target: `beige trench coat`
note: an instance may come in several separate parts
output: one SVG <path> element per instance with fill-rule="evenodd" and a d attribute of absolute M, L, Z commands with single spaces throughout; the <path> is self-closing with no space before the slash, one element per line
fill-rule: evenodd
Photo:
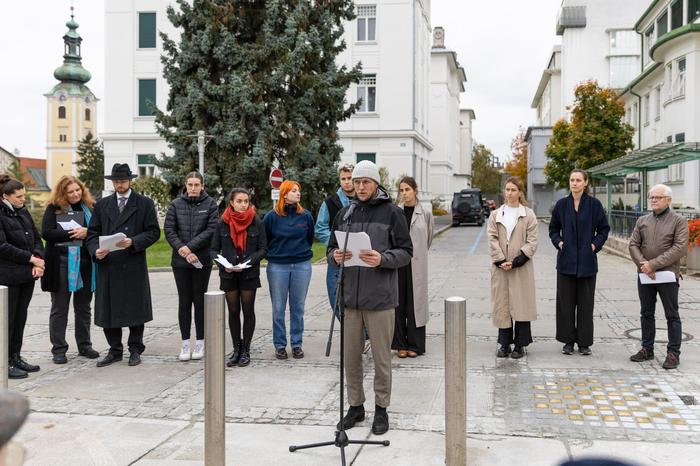
<path fill-rule="evenodd" d="M 529 260 L 521 267 L 505 271 L 494 265 L 491 268 L 492 323 L 499 328 L 508 328 L 512 326 L 511 321 L 533 321 L 537 319 L 533 261 Z M 488 221 L 488 229 L 489 247 L 492 264 L 503 260 L 511 261 L 522 252 L 531 259 L 534 255 L 537 248 L 537 241 L 538 225 L 536 216 L 532 210 L 521 205 L 519 209 L 517 222 L 509 241 L 507 237 L 507 231 L 503 221 L 503 207 L 499 208 L 492 212 Z"/>
<path fill-rule="evenodd" d="M 413 256 L 411 262 L 412 278 L 413 284 L 414 314 L 416 323 L 416 327 L 422 327 L 426 325 L 429 319 L 428 273 L 428 251 L 432 243 L 434 226 L 433 216 L 431 211 L 424 208 L 419 201 L 416 205 L 410 223 L 410 234 L 413 245 Z M 403 203 L 398 206 L 403 209 Z"/>

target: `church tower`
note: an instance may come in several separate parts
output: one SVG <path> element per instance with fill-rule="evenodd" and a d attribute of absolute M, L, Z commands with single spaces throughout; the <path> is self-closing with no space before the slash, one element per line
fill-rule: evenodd
<path fill-rule="evenodd" d="M 47 181 L 51 189 L 62 175 L 77 175 L 76 163 L 78 146 L 88 133 L 96 136 L 97 124 L 96 120 L 97 114 L 96 107 L 98 99 L 85 84 L 91 79 L 91 74 L 81 65 L 81 45 L 82 39 L 77 32 L 79 25 L 74 19 L 73 9 L 71 6 L 71 18 L 66 24 L 68 31 L 63 37 L 64 43 L 64 60 L 62 65 L 55 69 L 54 76 L 59 82 L 45 96 L 47 100 Z"/>

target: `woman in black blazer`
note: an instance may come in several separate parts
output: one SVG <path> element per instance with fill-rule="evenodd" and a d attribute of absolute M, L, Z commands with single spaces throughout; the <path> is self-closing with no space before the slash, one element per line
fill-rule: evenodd
<path fill-rule="evenodd" d="M 215 259 L 220 254 L 233 265 L 248 263 L 248 268 L 225 268 L 219 263 L 220 289 L 225 292 L 229 313 L 229 324 L 233 345 L 233 352 L 226 363 L 228 367 L 239 366 L 244 367 L 250 363 L 250 345 L 255 327 L 255 318 L 254 307 L 256 291 L 261 285 L 259 276 L 260 272 L 260 261 L 267 256 L 267 243 L 265 229 L 261 221 L 257 216 L 254 206 L 250 203 L 250 196 L 247 190 L 240 188 L 234 188 L 228 197 L 229 203 L 218 224 L 212 241 L 211 256 Z M 242 308 L 244 318 L 242 338 L 240 314 Z"/>
<path fill-rule="evenodd" d="M 46 271 L 41 280 L 42 290 L 51 292 L 51 308 L 49 320 L 49 332 L 54 364 L 63 364 L 67 362 L 66 353 L 68 346 L 66 335 L 70 300 L 72 294 L 75 319 L 75 338 L 79 355 L 92 359 L 98 358 L 99 353 L 93 349 L 90 337 L 91 303 L 96 281 L 94 267 L 84 242 L 95 201 L 86 187 L 80 180 L 72 176 L 62 176 L 53 189 L 42 220 L 42 236 L 46 242 Z M 68 230 L 61 227 L 58 221 L 67 221 L 72 215 L 78 219 L 81 226 Z"/>
<path fill-rule="evenodd" d="M 26 378 L 29 372 L 39 371 L 40 367 L 29 363 L 20 356 L 28 308 L 32 297 L 35 281 L 43 275 L 45 266 L 44 251 L 40 236 L 29 213 L 25 207 L 25 189 L 22 183 L 3 174 L 0 178 L 0 284 L 8 287 L 8 315 L 9 333 L 8 337 L 9 354 L 8 377 L 13 379 Z"/>

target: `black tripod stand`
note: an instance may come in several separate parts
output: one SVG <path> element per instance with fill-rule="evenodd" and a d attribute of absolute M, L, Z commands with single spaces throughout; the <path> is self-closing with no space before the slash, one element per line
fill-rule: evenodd
<path fill-rule="evenodd" d="M 350 444 L 373 445 L 377 445 L 390 446 L 390 441 L 349 440 L 343 425 L 344 409 L 344 324 L 345 307 L 343 297 L 344 289 L 344 275 L 345 261 L 340 263 L 338 278 L 336 285 L 335 296 L 335 305 L 331 314 L 331 320 L 329 336 L 326 349 L 326 357 L 330 356 L 330 351 L 335 320 L 335 309 L 339 309 L 340 331 L 340 365 L 339 369 L 340 377 L 339 424 L 340 428 L 335 433 L 335 439 L 330 441 L 297 446 L 293 445 L 288 448 L 291 453 L 299 450 L 333 445 L 340 448 L 342 466 L 346 466 L 345 447 Z M 350 215 L 346 214 L 345 222 L 345 227 L 344 244 L 342 250 L 346 252 L 348 243 L 350 224 Z M 351 209 L 347 212 L 351 214 Z"/>

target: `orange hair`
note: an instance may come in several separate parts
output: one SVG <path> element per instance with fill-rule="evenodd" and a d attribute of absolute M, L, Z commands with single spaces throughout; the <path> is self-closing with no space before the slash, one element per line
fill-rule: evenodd
<path fill-rule="evenodd" d="M 72 176 L 62 176 L 55 185 L 52 191 L 51 196 L 48 202 L 64 211 L 68 209 L 69 204 L 66 193 L 68 186 L 74 183 L 78 185 L 82 192 L 82 196 L 81 201 L 88 206 L 88 208 L 92 209 L 95 203 L 95 201 L 90 192 L 83 182 L 76 177 Z"/>
<path fill-rule="evenodd" d="M 286 200 L 286 195 L 296 186 L 300 191 L 301 187 L 297 181 L 289 180 L 285 180 L 280 187 L 280 193 L 279 198 L 275 204 L 274 209 L 277 214 L 282 216 L 286 216 L 285 208 Z M 299 214 L 303 213 L 304 209 L 299 202 L 296 206 L 296 213 Z"/>

